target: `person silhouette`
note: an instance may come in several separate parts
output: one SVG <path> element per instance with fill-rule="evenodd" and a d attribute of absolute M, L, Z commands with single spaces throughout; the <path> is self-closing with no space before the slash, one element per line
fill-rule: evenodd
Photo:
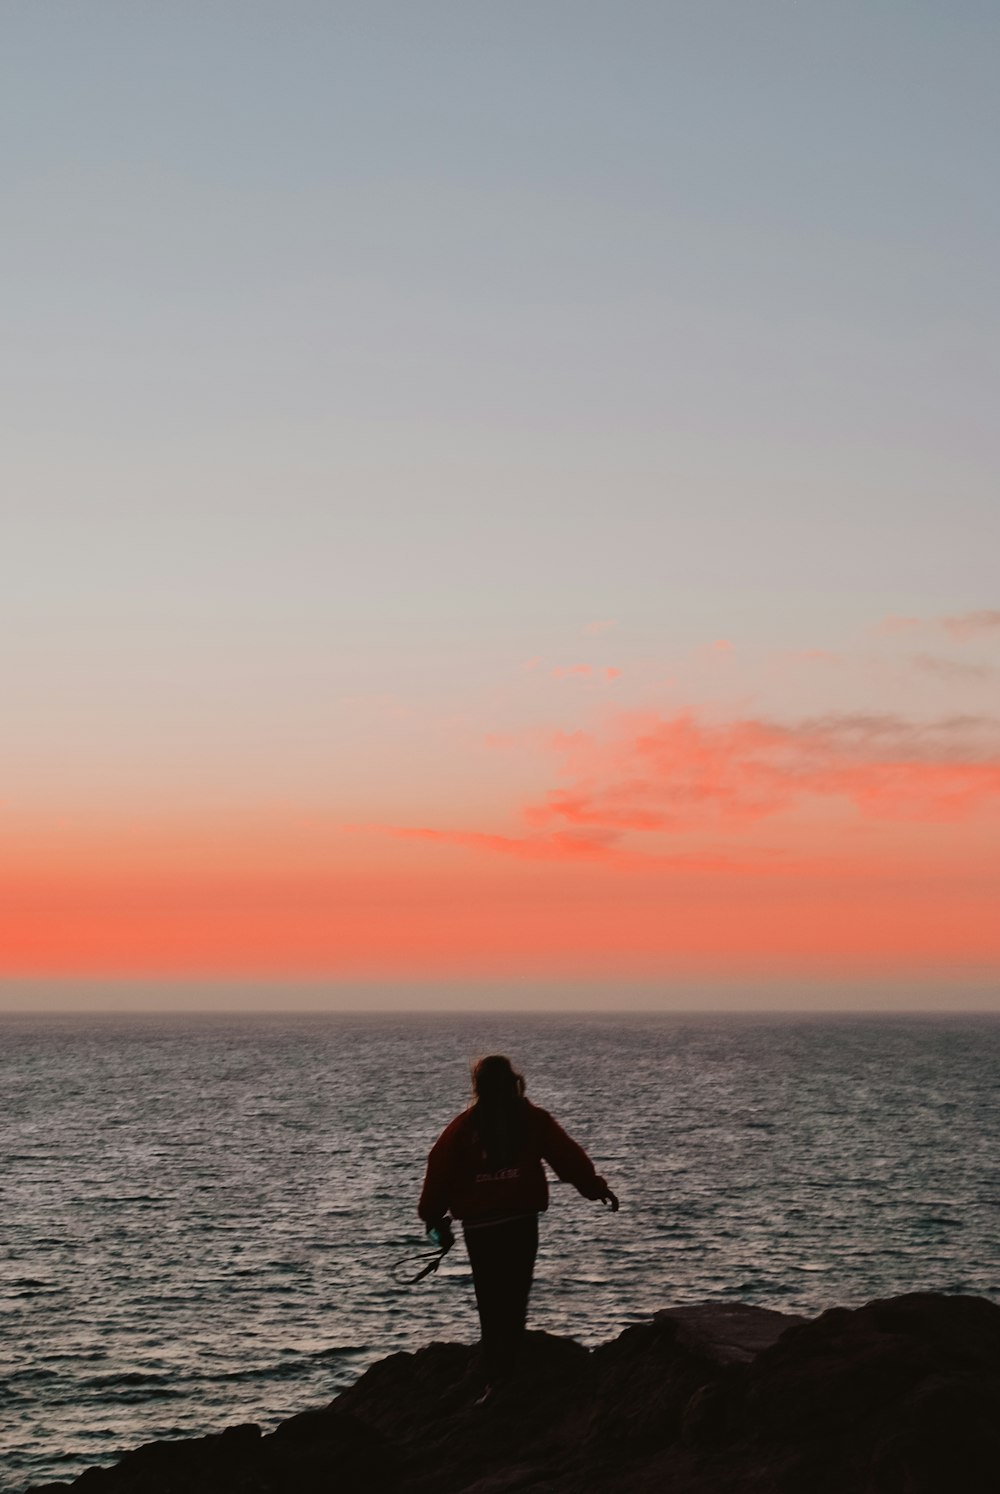
<path fill-rule="evenodd" d="M 471 1267 L 480 1323 L 486 1385 L 483 1401 L 511 1374 L 523 1339 L 538 1242 L 538 1215 L 548 1207 L 548 1184 L 542 1163 L 547 1161 L 561 1180 L 572 1184 L 583 1197 L 607 1203 L 617 1213 L 620 1202 L 582 1149 L 548 1113 L 525 1098 L 525 1081 L 503 1054 L 480 1058 L 472 1070 L 473 1102 L 446 1127 L 430 1151 L 417 1211 L 433 1239 L 447 1249 L 453 1241 L 452 1218 L 461 1221 Z"/>

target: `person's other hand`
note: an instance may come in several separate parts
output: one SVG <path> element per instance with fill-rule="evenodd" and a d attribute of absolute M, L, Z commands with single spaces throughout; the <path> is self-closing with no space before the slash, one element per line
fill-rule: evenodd
<path fill-rule="evenodd" d="M 612 1212 L 618 1212 L 620 1207 L 619 1199 L 609 1188 L 601 1197 L 602 1203 L 609 1205 Z"/>
<path fill-rule="evenodd" d="M 435 1224 L 428 1227 L 428 1234 L 434 1243 L 445 1253 L 451 1249 L 455 1242 L 451 1218 L 445 1217 Z"/>

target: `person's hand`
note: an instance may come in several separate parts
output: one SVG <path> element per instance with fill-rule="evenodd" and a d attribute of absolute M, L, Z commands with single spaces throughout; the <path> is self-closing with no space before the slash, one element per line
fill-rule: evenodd
<path fill-rule="evenodd" d="M 611 1212 L 618 1212 L 620 1207 L 619 1199 L 614 1192 L 609 1189 L 601 1196 L 601 1202 L 606 1205 L 610 1206 Z"/>
<path fill-rule="evenodd" d="M 451 1218 L 444 1217 L 433 1225 L 429 1226 L 427 1232 L 434 1244 L 440 1248 L 442 1253 L 446 1253 L 451 1249 L 455 1242 Z"/>

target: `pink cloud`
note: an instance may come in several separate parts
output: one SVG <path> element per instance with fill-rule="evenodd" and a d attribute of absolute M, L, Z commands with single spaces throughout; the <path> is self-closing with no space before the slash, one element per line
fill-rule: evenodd
<path fill-rule="evenodd" d="M 878 631 L 887 634 L 899 634 L 922 628 L 931 628 L 943 632 L 956 641 L 964 641 L 985 634 L 1000 633 L 1000 609 L 978 609 L 966 613 L 929 619 L 913 616 L 891 616 L 884 618 L 878 626 Z"/>
<path fill-rule="evenodd" d="M 622 672 L 619 668 L 610 666 L 604 668 L 599 671 L 589 664 L 578 664 L 573 666 L 561 667 L 554 667 L 551 671 L 552 678 L 560 680 L 573 679 L 590 679 L 599 678 L 609 682 L 619 678 Z"/>
<path fill-rule="evenodd" d="M 913 655 L 913 664 L 921 671 L 949 681 L 980 681 L 994 677 L 997 671 L 988 665 L 949 659 L 924 653 Z"/>
<path fill-rule="evenodd" d="M 388 835 L 395 839 L 431 843 L 485 852 L 526 861 L 565 863 L 597 863 L 616 868 L 650 869 L 707 872 L 734 871 L 747 868 L 749 863 L 741 861 L 728 850 L 672 852 L 668 854 L 622 846 L 614 829 L 607 827 L 586 831 L 576 828 L 529 832 L 523 835 L 510 835 L 453 828 L 368 825 L 360 828 Z M 753 863 L 755 870 L 765 863 L 770 853 L 758 851 Z"/>
<path fill-rule="evenodd" d="M 584 633 L 591 636 L 596 636 L 608 633 L 617 627 L 617 621 L 614 619 L 604 619 L 590 622 L 584 628 Z"/>
<path fill-rule="evenodd" d="M 922 626 L 924 620 L 915 616 L 890 615 L 882 619 L 878 626 L 878 632 L 892 635 L 911 631 Z"/>
<path fill-rule="evenodd" d="M 794 650 L 789 657 L 797 661 L 804 662 L 831 663 L 843 663 L 843 656 L 833 651 L 817 648 Z"/>
<path fill-rule="evenodd" d="M 941 625 L 950 636 L 961 641 L 986 633 L 1000 632 L 1000 609 L 982 609 L 960 615 L 943 617 L 940 621 Z"/>
<path fill-rule="evenodd" d="M 428 827 L 372 826 L 398 839 L 427 841 L 496 853 L 521 859 L 540 861 L 604 861 L 619 862 L 635 860 L 635 856 L 625 852 L 616 845 L 611 833 L 585 833 L 575 830 L 556 830 L 540 834 L 516 836 L 470 830 Z"/>

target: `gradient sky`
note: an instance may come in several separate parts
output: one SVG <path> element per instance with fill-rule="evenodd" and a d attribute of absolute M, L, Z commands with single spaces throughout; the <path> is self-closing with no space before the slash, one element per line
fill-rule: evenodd
<path fill-rule="evenodd" d="M 143 1003 L 210 1004 L 307 982 L 313 1004 L 380 1002 L 563 1004 L 586 985 L 589 1003 L 713 1000 L 856 1005 L 1000 1006 L 1000 503 L 997 496 L 1000 213 L 995 186 L 1000 10 L 987 3 L 562 3 L 65 3 L 37 0 L 3 9 L 0 84 L 4 147 L 0 788 L 0 1005 L 108 1004 L 111 978 Z"/>

